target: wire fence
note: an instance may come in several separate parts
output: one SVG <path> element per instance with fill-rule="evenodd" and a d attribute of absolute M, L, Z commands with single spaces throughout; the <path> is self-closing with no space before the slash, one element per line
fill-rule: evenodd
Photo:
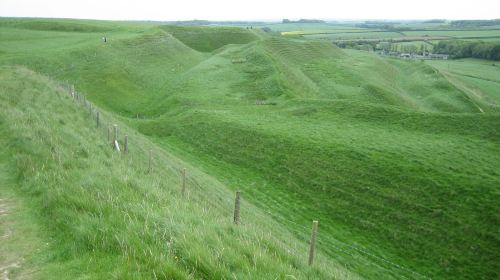
<path fill-rule="evenodd" d="M 201 207 L 210 207 L 228 215 L 229 218 L 233 214 L 235 201 L 229 198 L 230 193 L 222 191 L 221 188 L 210 188 L 206 182 L 202 183 L 198 178 L 202 174 L 190 173 L 180 162 L 176 163 L 172 157 L 162 161 L 169 164 L 161 164 L 161 170 L 156 163 L 159 159 L 158 155 L 165 157 L 164 150 L 153 144 L 149 147 L 133 146 L 135 153 L 149 154 L 148 168 L 144 168 L 145 173 L 157 173 L 156 169 L 178 176 L 179 180 L 179 193 L 181 189 L 181 184 L 185 184 L 187 188 L 187 196 L 190 201 L 197 204 Z M 316 241 L 321 247 L 320 251 L 331 250 L 345 255 L 363 265 L 372 265 L 384 272 L 403 279 L 431 279 L 430 277 L 371 252 L 367 248 L 355 243 L 351 244 L 340 240 L 332 236 L 324 236 L 319 234 Z M 116 141 L 122 147 L 125 142 L 115 138 L 113 118 L 105 113 L 74 89 L 68 82 L 59 84 L 77 104 L 87 110 L 97 130 L 106 138 L 111 147 L 112 141 Z M 242 213 L 248 213 L 244 209 L 248 208 L 253 210 L 250 215 L 253 216 L 252 223 L 272 220 L 280 224 L 292 225 L 294 231 L 301 242 L 309 243 L 308 237 L 312 228 L 260 207 L 257 209 L 248 202 L 242 198 Z M 118 134 L 131 135 L 125 130 Z M 128 154 L 132 150 L 128 147 Z M 207 192 L 211 194 L 207 199 Z M 242 224 L 246 223 L 243 218 Z M 183 172 L 187 173 L 183 176 Z"/>

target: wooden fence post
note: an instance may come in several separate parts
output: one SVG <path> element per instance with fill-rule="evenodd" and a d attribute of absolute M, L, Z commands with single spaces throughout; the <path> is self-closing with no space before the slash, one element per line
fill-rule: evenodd
<path fill-rule="evenodd" d="M 150 149 L 149 154 L 149 162 L 148 173 L 151 173 L 152 171 L 152 149 Z"/>
<path fill-rule="evenodd" d="M 110 140 L 111 137 L 111 131 L 110 133 L 111 128 L 108 124 L 107 137 L 108 143 L 111 139 Z"/>
<path fill-rule="evenodd" d="M 309 266 L 313 265 L 315 253 L 315 246 L 317 235 L 318 221 L 313 221 L 312 227 L 312 231 L 310 243 L 309 258 L 308 262 Z"/>
<path fill-rule="evenodd" d="M 100 115 L 99 111 L 97 111 L 96 116 L 96 127 L 99 128 L 99 121 Z"/>
<path fill-rule="evenodd" d="M 92 115 L 92 105 L 93 104 L 89 103 L 89 113 L 91 117 Z"/>
<path fill-rule="evenodd" d="M 125 135 L 124 142 L 124 153 L 128 153 L 128 135 Z"/>
<path fill-rule="evenodd" d="M 185 194 L 186 190 L 186 168 L 183 168 L 182 172 L 182 176 L 181 181 L 182 179 L 181 186 L 181 191 L 183 195 Z"/>
<path fill-rule="evenodd" d="M 117 124 L 115 124 L 113 125 L 114 133 L 113 143 L 117 141 L 118 139 L 118 128 Z"/>
<path fill-rule="evenodd" d="M 234 224 L 238 225 L 240 221 L 240 191 L 237 191 L 236 194 L 235 200 L 234 217 Z"/>

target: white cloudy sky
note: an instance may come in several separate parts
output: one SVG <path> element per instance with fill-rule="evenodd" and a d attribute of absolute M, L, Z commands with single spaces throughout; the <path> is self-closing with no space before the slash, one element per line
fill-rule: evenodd
<path fill-rule="evenodd" d="M 487 19 L 500 18 L 500 0 L 477 0 L 473 1 L 459 0 L 417 0 L 413 1 L 373 0 L 344 0 L 340 1 L 330 0 L 246 0 L 215 0 L 207 1 L 185 0 L 144 0 L 138 1 L 114 0 L 0 0 L 0 16 L 35 17 L 53 17 L 103 19 L 160 20 L 182 20 L 197 19 L 220 20 L 266 20 L 288 18 L 292 19 L 307 18 L 338 19 L 433 19 L 437 18 L 456 19 Z"/>

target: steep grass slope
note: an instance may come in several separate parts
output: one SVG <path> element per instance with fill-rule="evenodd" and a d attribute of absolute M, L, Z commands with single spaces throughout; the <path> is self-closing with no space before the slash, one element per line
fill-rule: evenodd
<path fill-rule="evenodd" d="M 232 193 L 215 180 L 161 151 L 148 140 L 101 111 L 101 128 L 97 129 L 88 107 L 71 99 L 66 90 L 47 78 L 21 67 L 0 67 L 0 124 L 1 164 L 10 172 L 0 173 L 12 181 L 12 185 L 0 187 L 16 191 L 15 197 L 29 206 L 43 232 L 43 239 L 50 240 L 46 247 L 29 257 L 29 266 L 19 270 L 37 269 L 37 279 L 113 278 L 131 279 L 270 279 L 291 277 L 297 279 L 358 279 L 320 253 L 315 267 L 307 267 L 307 244 L 293 237 L 287 230 L 264 215 L 261 211 L 243 200 L 242 223 L 239 227 L 232 224 Z M 120 125 L 120 137 L 126 132 L 130 138 L 130 154 L 114 152 L 105 137 L 105 130 L 112 121 Z M 183 166 L 188 168 L 188 191 L 183 197 L 180 192 L 179 173 Z M 148 152 L 151 148 L 154 152 L 153 169 L 148 172 Z"/>
<path fill-rule="evenodd" d="M 498 112 L 500 105 L 500 66 L 493 62 L 484 60 L 470 59 L 461 59 L 463 60 L 445 61 L 428 61 L 427 63 L 439 70 L 451 81 L 461 88 L 466 95 L 474 101 L 481 110 L 488 112 Z"/>
<path fill-rule="evenodd" d="M 267 46 L 272 40 L 230 50 L 216 55 L 186 72 L 175 86 L 177 92 L 166 100 L 184 100 L 183 115 L 171 110 L 161 119 L 136 122 L 140 131 L 155 138 L 166 147 L 198 161 L 200 166 L 226 180 L 227 184 L 240 188 L 246 185 L 246 191 L 251 193 L 255 203 L 278 215 L 277 219 L 300 232 L 291 220 L 305 222 L 312 218 L 320 218 L 323 229 L 332 234 L 322 240 L 324 249 L 333 257 L 341 259 L 370 278 L 421 277 L 410 270 L 432 277 L 450 278 L 496 277 L 499 242 L 494 228 L 498 221 L 496 200 L 498 179 L 498 127 L 500 123 L 498 114 L 482 115 L 473 102 L 437 71 L 419 62 L 384 61 L 371 55 L 353 53 L 343 54 L 329 46 L 318 46 L 312 43 L 278 41 L 280 46 Z M 358 246 L 406 268 L 401 269 L 364 253 L 349 251 L 345 254 L 346 244 Z M 278 106 L 255 106 L 254 99 L 261 99 Z M 246 63 L 235 65 L 230 61 L 235 57 L 246 57 Z M 315 47 L 331 52 L 332 56 L 318 55 Z M 293 82 L 308 91 L 305 95 Z M 155 112 L 160 112 L 165 104 L 161 104 Z M 261 44 L 272 50 L 264 52 Z M 292 102 L 284 100 L 299 97 Z M 243 78 L 236 73 L 243 72 Z"/>
<path fill-rule="evenodd" d="M 300 229 L 286 219 L 302 224 L 313 217 L 321 220 L 323 229 L 331 234 L 322 237 L 323 249 L 336 258 L 340 256 L 349 259 L 348 263 L 371 278 L 386 278 L 390 277 L 370 273 L 381 269 L 368 268 L 369 260 L 359 261 L 338 249 L 343 243 L 360 245 L 377 255 L 432 277 L 443 278 L 496 277 L 499 240 L 496 231 L 498 220 L 498 189 L 499 137 L 497 128 L 500 123 L 498 116 L 465 115 L 461 116 L 414 114 L 387 110 L 377 110 L 354 103 L 311 104 L 308 108 L 300 101 L 273 108 L 248 108 L 226 109 L 218 112 L 202 111 L 177 117 L 172 116 L 153 122 L 137 124 L 141 132 L 155 137 L 168 148 L 182 150 L 195 155 L 192 159 L 236 188 L 242 188 L 253 196 L 255 203 L 281 217 L 287 217 L 282 222 L 300 232 Z M 393 271 L 398 278 L 401 271 L 375 258 L 375 263 Z"/>

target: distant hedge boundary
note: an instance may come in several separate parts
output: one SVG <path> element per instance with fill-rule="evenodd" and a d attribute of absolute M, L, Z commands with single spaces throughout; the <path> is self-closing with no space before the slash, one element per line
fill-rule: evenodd
<path fill-rule="evenodd" d="M 440 41 L 434 48 L 435 53 L 441 53 L 448 54 L 456 58 L 462 58 L 469 57 L 485 59 L 496 60 L 496 61 L 500 60 L 500 42 L 492 42 L 470 41 L 464 41 L 455 40 L 451 41 Z"/>

